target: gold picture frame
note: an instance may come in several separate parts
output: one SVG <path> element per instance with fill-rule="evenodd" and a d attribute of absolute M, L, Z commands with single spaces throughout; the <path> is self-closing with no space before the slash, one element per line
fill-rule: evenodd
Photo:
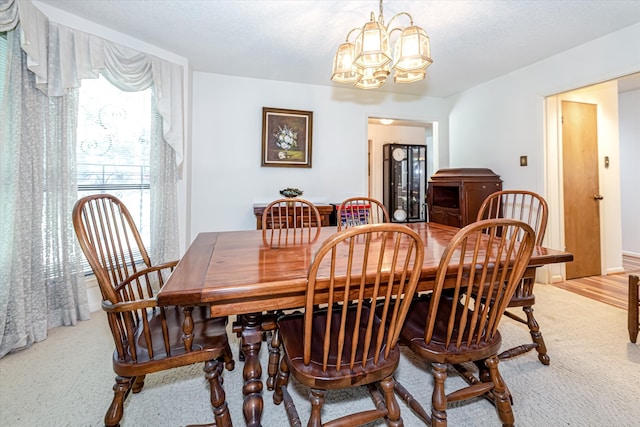
<path fill-rule="evenodd" d="M 311 168 L 312 162 L 312 133 L 313 111 L 308 111 L 281 109 L 263 107 L 262 144 L 262 166 L 275 167 L 290 167 Z"/>

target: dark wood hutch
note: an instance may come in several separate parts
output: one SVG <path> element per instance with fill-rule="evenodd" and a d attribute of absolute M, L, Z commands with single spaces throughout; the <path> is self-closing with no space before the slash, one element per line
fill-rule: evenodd
<path fill-rule="evenodd" d="M 430 179 L 428 183 L 428 201 L 429 221 L 459 227 L 463 227 L 476 220 L 477 214 L 482 203 L 487 196 L 502 189 L 502 181 L 499 176 L 489 169 L 483 168 L 455 168 L 451 169 L 442 169 L 436 172 Z"/>

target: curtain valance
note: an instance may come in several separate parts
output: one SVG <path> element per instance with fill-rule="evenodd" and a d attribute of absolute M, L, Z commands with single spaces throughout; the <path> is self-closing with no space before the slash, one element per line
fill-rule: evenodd
<path fill-rule="evenodd" d="M 15 28 L 18 22 L 18 9 L 15 0 L 0 0 L 0 32 L 6 32 Z"/>
<path fill-rule="evenodd" d="M 18 0 L 18 8 L 21 24 L 22 49 L 28 54 L 28 67 L 35 74 L 38 88 L 49 96 L 61 96 L 66 94 L 68 89 L 80 87 L 82 78 L 97 78 L 100 72 L 113 84 L 122 90 L 131 91 L 144 90 L 154 83 L 158 110 L 162 118 L 164 139 L 176 153 L 176 161 L 179 166 L 183 159 L 183 71 L 181 66 L 162 59 L 103 39 L 96 36 L 49 21 L 47 17 L 28 0 Z M 15 11 L 15 0 L 10 0 L 6 15 L 9 16 L 9 10 Z M 0 5 L 0 26 L 6 18 Z"/>

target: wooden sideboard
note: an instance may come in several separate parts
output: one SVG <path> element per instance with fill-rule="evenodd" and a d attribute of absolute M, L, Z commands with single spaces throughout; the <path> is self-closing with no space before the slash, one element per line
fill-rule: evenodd
<path fill-rule="evenodd" d="M 502 181 L 499 176 L 489 169 L 481 168 L 458 168 L 456 169 L 441 169 L 432 176 L 428 184 L 428 199 L 429 221 L 457 227 L 462 227 L 476 221 L 477 214 L 482 203 L 487 196 L 502 189 Z"/>
<path fill-rule="evenodd" d="M 318 209 L 322 221 L 321 225 L 324 226 L 336 225 L 335 220 L 335 205 L 331 204 L 315 204 L 314 202 L 314 206 Z M 256 218 L 256 229 L 262 229 L 262 216 L 263 212 L 267 205 L 268 204 L 254 204 L 253 206 L 254 214 Z"/>

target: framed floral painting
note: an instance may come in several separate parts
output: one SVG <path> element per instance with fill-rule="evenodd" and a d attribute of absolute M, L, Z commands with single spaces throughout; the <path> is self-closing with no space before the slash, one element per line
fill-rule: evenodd
<path fill-rule="evenodd" d="M 262 144 L 262 166 L 311 168 L 312 140 L 312 130 L 313 112 L 306 111 L 279 109 L 263 107 Z"/>

